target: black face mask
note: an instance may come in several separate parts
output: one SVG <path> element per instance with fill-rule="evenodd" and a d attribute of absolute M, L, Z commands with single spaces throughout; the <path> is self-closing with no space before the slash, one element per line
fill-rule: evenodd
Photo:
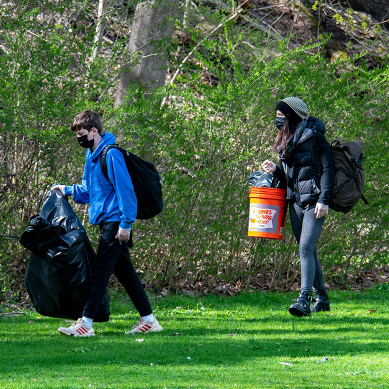
<path fill-rule="evenodd" d="M 280 130 L 281 130 L 285 122 L 285 119 L 287 118 L 281 117 L 276 117 L 275 120 L 275 125 L 279 131 Z"/>
<path fill-rule="evenodd" d="M 92 148 L 94 144 L 94 139 L 90 140 L 86 139 L 88 138 L 88 134 L 77 138 L 79 144 L 84 148 Z"/>

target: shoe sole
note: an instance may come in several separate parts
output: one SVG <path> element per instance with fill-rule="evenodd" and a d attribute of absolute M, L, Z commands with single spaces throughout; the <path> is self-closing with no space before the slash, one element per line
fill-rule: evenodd
<path fill-rule="evenodd" d="M 299 317 L 306 316 L 310 316 L 310 313 L 305 313 L 295 308 L 289 308 L 289 313 L 294 316 Z"/>
<path fill-rule="evenodd" d="M 156 330 L 144 332 L 140 331 L 134 332 L 127 331 L 129 332 L 125 332 L 126 335 L 130 334 L 134 335 L 136 334 L 140 334 L 155 333 L 160 332 L 163 330 L 161 329 L 157 330 Z"/>
<path fill-rule="evenodd" d="M 58 330 L 61 334 L 72 337 L 88 337 L 95 336 L 95 333 L 82 335 L 76 335 L 72 334 L 59 330 Z"/>
<path fill-rule="evenodd" d="M 326 312 L 330 311 L 330 308 L 324 308 L 317 310 L 311 309 L 311 313 L 315 313 L 322 312 L 320 311 Z"/>
<path fill-rule="evenodd" d="M 150 330 L 146 332 L 139 331 L 133 332 L 129 331 L 124 333 L 127 335 L 130 334 L 134 335 L 137 334 L 146 334 L 152 332 L 159 332 L 163 330 L 163 327 L 160 326 L 160 328 L 154 330 Z"/>

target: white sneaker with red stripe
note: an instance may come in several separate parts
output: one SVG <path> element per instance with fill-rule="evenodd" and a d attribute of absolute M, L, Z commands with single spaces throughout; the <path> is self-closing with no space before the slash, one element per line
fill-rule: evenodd
<path fill-rule="evenodd" d="M 136 323 L 136 325 L 129 331 L 124 333 L 127 334 L 143 333 L 152 332 L 158 332 L 162 330 L 163 329 L 156 319 L 152 322 L 147 321 L 141 317 L 140 321 Z"/>
<path fill-rule="evenodd" d="M 61 333 L 69 336 L 80 337 L 86 337 L 95 336 L 95 331 L 94 333 L 93 327 L 87 327 L 83 322 L 82 318 L 80 318 L 69 327 L 59 327 L 58 330 Z"/>

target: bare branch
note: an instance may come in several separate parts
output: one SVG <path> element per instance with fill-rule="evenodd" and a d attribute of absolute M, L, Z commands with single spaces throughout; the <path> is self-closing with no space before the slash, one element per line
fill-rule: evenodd
<path fill-rule="evenodd" d="M 3 237 L 7 239 L 15 239 L 19 240 L 20 238 L 20 236 L 19 235 L 11 234 L 4 234 L 0 233 L 0 237 Z"/>
<path fill-rule="evenodd" d="M 90 59 L 89 64 L 92 64 L 94 60 L 97 56 L 100 50 L 102 37 L 104 28 L 104 23 L 103 25 L 102 20 L 104 13 L 104 0 L 99 0 L 97 21 L 95 33 L 93 46 L 93 50 L 92 55 Z"/>
<path fill-rule="evenodd" d="M 202 45 L 202 43 L 218 30 L 224 25 L 238 16 L 243 10 L 243 5 L 250 0 L 246 0 L 241 4 L 240 4 L 233 15 L 225 19 L 209 33 L 202 39 L 200 41 L 184 59 L 181 63 L 171 79 L 169 85 L 173 84 L 177 76 L 181 70 L 183 66 L 197 49 Z"/>

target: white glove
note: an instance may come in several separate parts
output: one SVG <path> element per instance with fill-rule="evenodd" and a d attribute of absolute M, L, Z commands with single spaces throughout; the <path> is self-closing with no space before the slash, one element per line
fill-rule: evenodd
<path fill-rule="evenodd" d="M 318 219 L 324 216 L 328 215 L 329 209 L 329 207 L 330 206 L 319 203 L 316 203 L 315 212 L 317 220 Z"/>
<path fill-rule="evenodd" d="M 120 226 L 118 230 L 118 231 L 115 237 L 117 239 L 118 239 L 120 244 L 122 244 L 123 241 L 126 242 L 130 239 L 131 228 L 129 229 L 122 229 Z"/>
<path fill-rule="evenodd" d="M 268 160 L 265 160 L 261 165 L 262 167 L 265 171 L 266 172 L 271 174 L 275 172 L 276 168 L 276 164 Z"/>
<path fill-rule="evenodd" d="M 56 185 L 52 187 L 51 186 L 51 190 L 58 189 L 64 197 L 65 195 L 65 185 Z"/>

